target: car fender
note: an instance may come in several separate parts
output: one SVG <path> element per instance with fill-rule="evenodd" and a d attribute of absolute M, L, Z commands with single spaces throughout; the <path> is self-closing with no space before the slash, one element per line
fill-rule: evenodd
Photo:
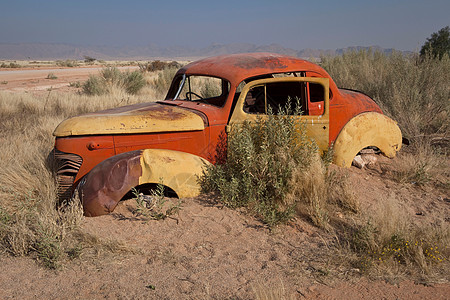
<path fill-rule="evenodd" d="M 334 163 L 339 166 L 350 167 L 355 156 L 363 149 L 370 146 L 376 146 L 386 157 L 393 158 L 400 149 L 402 144 L 402 135 L 397 123 L 385 115 L 375 112 L 365 112 L 354 117 L 343 127 L 336 140 L 333 147 L 334 155 Z"/>
<path fill-rule="evenodd" d="M 119 202 L 132 188 L 143 184 L 152 183 L 156 184 L 160 183 L 172 189 L 180 198 L 197 196 L 200 192 L 200 188 L 197 181 L 202 172 L 203 167 L 210 162 L 200 157 L 192 154 L 172 150 L 158 149 L 144 149 L 124 153 L 108 158 L 93 168 L 81 181 L 77 189 L 78 193 L 83 205 L 84 212 L 86 216 L 97 216 L 109 213 L 113 211 Z"/>

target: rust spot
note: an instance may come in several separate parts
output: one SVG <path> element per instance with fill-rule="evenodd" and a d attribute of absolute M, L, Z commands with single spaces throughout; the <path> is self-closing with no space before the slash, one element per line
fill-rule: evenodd
<path fill-rule="evenodd" d="M 139 112 L 149 112 L 148 116 L 152 118 L 152 119 L 165 120 L 174 120 L 183 119 L 186 115 L 180 111 L 180 108 L 176 111 L 174 111 L 173 107 L 161 105 L 162 104 L 156 104 L 143 108 L 139 109 Z"/>
<path fill-rule="evenodd" d="M 170 163 L 175 161 L 175 160 L 169 157 L 162 157 L 162 160 L 166 163 Z"/>
<path fill-rule="evenodd" d="M 142 170 L 140 166 L 140 156 L 143 150 L 138 150 L 120 154 L 110 158 L 99 164 L 90 171 L 83 180 L 79 187 L 79 194 L 83 204 L 84 212 L 86 216 L 97 216 L 106 214 L 114 210 L 117 204 L 126 193 L 133 187 L 139 185 L 139 178 L 142 174 Z"/>
<path fill-rule="evenodd" d="M 241 68 L 245 69 L 264 68 L 268 68 L 272 69 L 275 68 L 279 68 L 283 69 L 288 67 L 284 64 L 280 61 L 280 59 L 276 57 L 269 57 L 271 56 L 259 58 L 252 57 L 248 56 L 250 57 L 241 57 L 237 58 L 235 62 L 235 66 Z"/>

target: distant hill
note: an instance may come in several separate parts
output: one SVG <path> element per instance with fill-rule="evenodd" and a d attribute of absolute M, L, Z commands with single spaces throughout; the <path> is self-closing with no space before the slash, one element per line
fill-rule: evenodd
<path fill-rule="evenodd" d="M 126 46 L 122 47 L 100 46 L 83 46 L 64 44 L 30 43 L 20 43 L 14 44 L 0 43 L 0 59 L 7 60 L 33 60 L 82 59 L 86 56 L 104 60 L 137 60 L 160 59 L 177 59 L 181 58 L 190 59 L 226 54 L 257 52 L 270 52 L 283 54 L 305 58 L 318 58 L 322 55 L 338 55 L 348 51 L 357 51 L 363 49 L 371 49 L 387 53 L 392 53 L 395 49 L 384 49 L 378 46 L 364 47 L 358 46 L 332 50 L 308 49 L 297 50 L 284 47 L 278 44 L 262 45 L 257 45 L 245 43 L 219 44 L 212 44 L 208 47 L 197 49 L 189 47 L 176 46 L 170 47 L 161 47 L 157 45 L 130 47 Z"/>

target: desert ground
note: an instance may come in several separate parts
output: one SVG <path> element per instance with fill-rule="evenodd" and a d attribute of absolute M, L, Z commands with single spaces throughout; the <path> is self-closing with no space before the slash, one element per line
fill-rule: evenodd
<path fill-rule="evenodd" d="M 98 66 L 89 66 L 74 68 L 66 67 L 42 66 L 38 68 L 34 67 L 15 69 L 0 69 L 0 90 L 4 90 L 16 92 L 44 92 L 50 90 L 54 90 L 65 91 L 69 90 L 71 84 L 74 85 L 75 83 L 84 81 L 91 75 L 96 75 L 104 67 Z M 118 69 L 122 71 L 125 70 L 135 70 L 139 68 L 136 66 L 119 66 Z M 54 78 L 48 78 L 50 74 L 54 74 Z"/>
<path fill-rule="evenodd" d="M 375 274 L 368 274 L 358 267 L 338 266 L 344 252 L 334 251 L 335 233 L 315 227 L 306 219 L 299 217 L 287 224 L 270 229 L 254 218 L 240 211 L 227 208 L 217 202 L 213 195 L 203 195 L 197 198 L 183 199 L 179 213 L 163 220 L 147 220 L 133 214 L 136 204 L 133 200 L 121 202 L 112 214 L 94 218 L 83 218 L 81 228 L 85 234 L 104 246 L 84 252 L 72 260 L 66 260 L 57 270 L 48 269 L 31 257 L 17 257 L 4 253 L 0 253 L 0 299 L 450 299 L 449 275 L 424 280 L 408 274 L 382 274 L 383 270 Z M 433 188 L 395 182 L 386 174 L 396 161 L 381 157 L 375 166 L 359 169 L 355 167 L 345 170 L 333 167 L 347 177 L 363 212 L 392 202 L 414 222 L 428 224 L 450 221 L 450 203 L 448 193 Z M 72 83 L 85 81 L 90 74 L 97 74 L 101 67 L 57 68 L 0 69 L 0 90 L 15 93 L 21 92 L 42 94 L 47 92 L 74 93 L 80 89 Z M 337 211 L 334 219 L 344 218 Z M 56 79 L 47 78 L 49 73 L 55 74 Z M 138 67 L 121 67 L 127 69 Z"/>

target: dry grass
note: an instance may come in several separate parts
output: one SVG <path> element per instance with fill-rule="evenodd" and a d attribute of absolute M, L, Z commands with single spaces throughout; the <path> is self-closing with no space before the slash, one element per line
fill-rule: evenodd
<path fill-rule="evenodd" d="M 259 282 L 253 285 L 252 284 L 252 289 L 255 296 L 255 299 L 260 300 L 284 300 L 295 299 L 295 295 L 288 295 L 284 286 L 283 282 L 281 281 L 279 285 L 275 286 L 266 286 L 268 285 L 260 282 Z"/>
<path fill-rule="evenodd" d="M 2 165 L 0 172 L 0 196 L 2 200 L 0 206 L 0 248 L 13 255 L 32 255 L 48 267 L 53 268 L 58 267 L 60 261 L 67 257 L 77 240 L 74 234 L 82 217 L 82 210 L 78 205 L 72 204 L 57 210 L 56 186 L 51 172 L 46 164 L 48 154 L 53 147 L 54 139 L 51 133 L 56 126 L 65 118 L 83 113 L 137 102 L 137 97 L 118 91 L 117 93 L 103 97 L 91 97 L 79 95 L 50 93 L 44 96 L 33 96 L 25 93 L 17 94 L 5 92 L 0 92 L 0 117 L 2 121 L 0 125 L 0 158 Z"/>
<path fill-rule="evenodd" d="M 441 280 L 446 277 L 449 267 L 450 250 L 447 246 L 450 242 L 450 227 L 444 222 L 421 225 L 415 224 L 407 214 L 397 199 L 392 197 L 381 201 L 374 211 L 366 212 L 361 216 L 348 222 L 349 229 L 338 232 L 341 247 L 338 255 L 344 263 L 350 268 L 357 268 L 371 277 L 386 279 L 394 283 L 407 278 L 413 278 L 418 281 L 429 282 Z"/>
<path fill-rule="evenodd" d="M 450 85 L 450 60 L 447 55 L 440 60 L 430 57 L 421 59 L 416 56 L 406 57 L 399 53 L 388 55 L 377 52 L 361 51 L 359 52 L 348 52 L 341 56 L 331 57 L 323 57 L 321 65 L 328 71 L 339 87 L 355 89 L 362 91 L 370 96 L 380 105 L 384 112 L 398 122 L 404 136 L 413 141 L 420 140 L 424 135 L 431 136 L 436 139 L 449 138 L 450 129 L 448 116 L 450 105 Z"/>
<path fill-rule="evenodd" d="M 449 112 L 450 102 L 450 57 L 444 56 L 441 60 L 430 56 L 422 58 L 415 56 L 406 57 L 400 53 L 388 55 L 377 52 L 361 51 L 359 52 L 348 52 L 341 56 L 331 57 L 323 57 L 321 65 L 328 71 L 339 87 L 355 89 L 362 91 L 372 97 L 387 115 L 397 121 L 404 137 L 408 138 L 411 144 L 398 159 L 398 170 L 394 172 L 394 178 L 403 183 L 409 183 L 414 182 L 420 185 L 428 184 L 448 190 L 450 167 L 448 163 L 450 132 Z"/>
<path fill-rule="evenodd" d="M 148 86 L 147 90 L 144 91 L 149 95 L 153 95 L 154 99 L 162 100 L 165 99 L 168 90 L 170 86 L 172 80 L 174 76 L 178 69 L 174 68 L 168 68 L 152 73 L 146 73 L 149 75 L 146 75 Z"/>

